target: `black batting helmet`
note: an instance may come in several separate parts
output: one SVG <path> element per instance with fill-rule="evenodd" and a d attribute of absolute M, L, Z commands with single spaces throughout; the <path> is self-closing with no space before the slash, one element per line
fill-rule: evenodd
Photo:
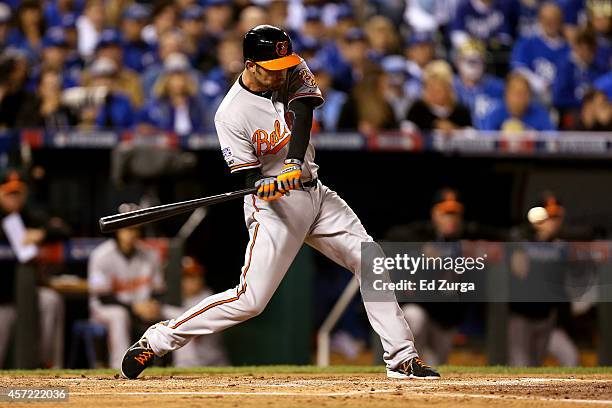
<path fill-rule="evenodd" d="M 301 63 L 302 59 L 297 54 L 293 53 L 292 43 L 290 38 L 286 32 L 279 28 L 269 25 L 260 25 L 251 29 L 245 34 L 243 42 L 243 53 L 245 61 L 249 60 L 254 62 L 266 69 L 271 70 L 280 70 L 292 67 Z"/>

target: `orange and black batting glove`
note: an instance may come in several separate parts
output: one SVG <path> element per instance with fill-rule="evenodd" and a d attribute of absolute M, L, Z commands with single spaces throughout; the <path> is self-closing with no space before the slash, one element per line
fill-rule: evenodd
<path fill-rule="evenodd" d="M 280 173 L 277 177 L 277 181 L 278 189 L 283 193 L 300 188 L 302 188 L 301 180 L 302 168 L 301 170 L 302 162 L 297 159 L 286 159 Z"/>
<path fill-rule="evenodd" d="M 276 177 L 267 177 L 257 181 L 254 186 L 258 188 L 257 189 L 256 195 L 260 198 L 266 201 L 272 201 L 282 197 L 283 193 L 278 190 Z"/>

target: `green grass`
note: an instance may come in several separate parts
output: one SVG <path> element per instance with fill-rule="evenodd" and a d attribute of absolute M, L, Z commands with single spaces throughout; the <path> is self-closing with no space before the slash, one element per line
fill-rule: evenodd
<path fill-rule="evenodd" d="M 384 366 L 334 366 L 322 368 L 308 365 L 301 366 L 281 365 L 264 366 L 212 367 L 190 368 L 169 368 L 155 367 L 147 370 L 147 375 L 193 375 L 216 374 L 257 375 L 292 374 L 353 374 L 384 373 Z M 612 374 L 612 367 L 579 367 L 575 368 L 557 367 L 547 367 L 529 368 L 498 366 L 487 366 L 483 367 L 471 366 L 442 366 L 438 368 L 442 374 L 485 374 L 518 375 L 552 374 L 563 375 Z M 77 376 L 114 375 L 118 371 L 109 369 L 94 369 L 46 370 L 38 369 L 36 370 L 0 370 L 0 376 L 49 376 L 70 375 Z"/>

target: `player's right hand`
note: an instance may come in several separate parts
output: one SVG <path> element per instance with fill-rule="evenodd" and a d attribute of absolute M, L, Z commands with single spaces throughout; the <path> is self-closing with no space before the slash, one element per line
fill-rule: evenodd
<path fill-rule="evenodd" d="M 283 193 L 280 192 L 276 181 L 276 177 L 267 177 L 259 180 L 255 183 L 255 187 L 257 187 L 256 195 L 260 198 L 266 201 L 272 201 L 277 199 L 283 196 Z"/>

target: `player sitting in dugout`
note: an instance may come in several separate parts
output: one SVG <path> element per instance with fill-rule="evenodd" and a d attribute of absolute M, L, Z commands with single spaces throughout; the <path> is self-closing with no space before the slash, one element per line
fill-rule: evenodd
<path fill-rule="evenodd" d="M 454 242 L 462 240 L 479 240 L 502 241 L 506 239 L 505 231 L 471 222 L 466 222 L 464 218 L 465 208 L 456 189 L 449 188 L 443 188 L 435 193 L 430 213 L 430 219 L 393 227 L 387 232 L 385 239 L 389 241 L 404 242 Z M 460 324 L 464 321 L 472 305 L 467 303 L 456 302 L 451 304 L 443 303 L 426 302 L 417 304 L 413 303 L 402 305 L 402 311 L 422 349 L 424 357 L 433 364 L 445 364 L 452 349 L 454 337 Z"/>
<path fill-rule="evenodd" d="M 70 228 L 58 217 L 48 217 L 26 205 L 29 189 L 22 173 L 18 170 L 9 168 L 0 177 L 0 216 L 3 220 L 9 216 L 19 218 L 26 228 L 23 245 L 32 244 L 38 246 L 44 243 L 68 238 L 71 234 Z M 55 290 L 42 286 L 38 286 L 37 291 L 40 314 L 40 349 L 41 353 L 38 362 L 41 367 L 61 367 L 63 363 L 64 304 L 62 298 Z M 3 278 L 3 282 L 0 286 L 0 367 L 3 366 L 12 331 L 12 327 L 17 318 L 14 290 L 17 270 L 19 263 L 16 259 L 1 259 L 0 268 Z M 0 228 L 0 244 L 9 246 L 8 233 L 4 228 Z"/>
<path fill-rule="evenodd" d="M 141 239 L 141 232 L 139 228 L 125 228 L 117 231 L 114 237 L 105 241 L 92 252 L 88 266 L 88 281 L 90 293 L 90 312 L 92 320 L 107 327 L 108 337 L 109 364 L 111 368 L 120 368 L 124 350 L 130 345 L 132 338 L 138 338 L 150 324 L 162 318 L 162 311 L 161 297 L 165 289 L 165 285 L 160 257 L 156 250 L 143 246 Z"/>

